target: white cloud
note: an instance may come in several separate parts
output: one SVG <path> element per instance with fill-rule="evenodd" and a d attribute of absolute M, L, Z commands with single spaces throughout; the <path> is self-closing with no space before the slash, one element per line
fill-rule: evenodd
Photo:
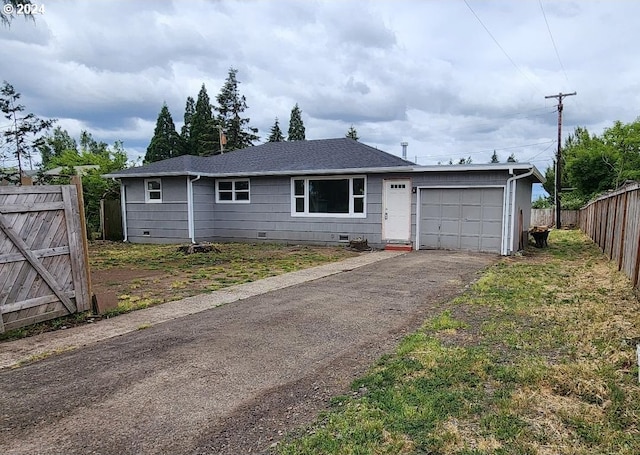
<path fill-rule="evenodd" d="M 511 2 L 468 2 L 502 48 L 496 44 L 464 2 L 416 1 L 230 1 L 158 2 L 99 0 L 48 3 L 45 13 L 33 22 L 17 20 L 0 30 L 1 78 L 13 83 L 28 109 L 43 117 L 56 117 L 73 136 L 85 128 L 107 143 L 122 139 L 133 155 L 144 153 L 162 103 L 166 102 L 179 128 L 187 95 L 195 97 L 204 82 L 213 101 L 231 67 L 235 67 L 250 109 L 246 113 L 265 139 L 276 116 L 286 132 L 292 106 L 299 102 L 309 138 L 342 137 L 352 123 L 364 142 L 399 155 L 401 140 L 409 141 L 409 157 L 418 156 L 422 165 L 469 156 L 480 163 L 496 149 L 504 159 L 513 151 L 521 159 L 533 157 L 542 169 L 550 163 L 555 149 L 547 144 L 556 138 L 554 103 L 543 96 L 577 90 L 578 95 L 565 100 L 564 136 L 582 124 L 596 134 L 616 120 L 631 121 L 638 117 L 640 66 L 631 51 L 640 34 L 635 23 L 640 13 L 640 4 L 633 2 L 589 1 L 542 1 L 564 71 L 560 65 L 538 0 Z"/>

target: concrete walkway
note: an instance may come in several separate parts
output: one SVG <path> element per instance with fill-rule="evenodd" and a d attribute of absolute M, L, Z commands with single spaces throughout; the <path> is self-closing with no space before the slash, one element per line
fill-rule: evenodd
<path fill-rule="evenodd" d="M 203 294 L 102 320 L 94 323 L 46 333 L 14 341 L 0 343 L 0 369 L 16 367 L 24 363 L 79 348 L 151 326 L 261 294 L 348 271 L 386 259 L 400 255 L 405 253 L 392 251 L 377 251 L 363 254 L 356 257 L 311 268 L 288 273 Z"/>

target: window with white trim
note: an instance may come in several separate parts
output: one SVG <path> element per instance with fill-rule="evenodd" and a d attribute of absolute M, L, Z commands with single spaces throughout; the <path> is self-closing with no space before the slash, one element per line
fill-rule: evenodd
<path fill-rule="evenodd" d="M 356 176 L 352 177 L 323 177 L 293 178 L 291 182 L 292 199 L 291 204 L 291 216 L 326 217 L 357 217 L 362 218 L 366 217 L 366 180 L 364 176 Z"/>
<path fill-rule="evenodd" d="M 249 179 L 227 179 L 225 180 L 216 180 L 216 202 L 221 203 L 250 203 L 250 186 Z"/>
<path fill-rule="evenodd" d="M 144 183 L 145 185 L 145 203 L 162 203 L 162 186 L 161 179 L 145 179 Z"/>

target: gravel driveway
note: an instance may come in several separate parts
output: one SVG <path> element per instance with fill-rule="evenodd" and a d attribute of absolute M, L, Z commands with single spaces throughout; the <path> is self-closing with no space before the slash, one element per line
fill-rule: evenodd
<path fill-rule="evenodd" d="M 418 328 L 425 319 L 441 311 L 442 304 L 464 290 L 464 286 L 475 279 L 478 271 L 497 260 L 497 256 L 456 252 L 423 251 L 402 255 L 360 268 L 256 296 L 140 330 L 17 369 L 0 371 L 0 453 L 7 454 L 206 454 L 234 454 L 264 452 L 287 431 L 310 422 L 328 403 L 329 398 L 348 390 L 349 383 L 364 372 L 381 354 L 391 351 L 402 336 Z"/>

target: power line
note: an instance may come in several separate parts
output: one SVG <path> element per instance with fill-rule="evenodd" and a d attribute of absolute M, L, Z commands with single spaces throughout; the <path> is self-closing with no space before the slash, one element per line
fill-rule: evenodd
<path fill-rule="evenodd" d="M 554 140 L 536 143 L 519 145 L 497 148 L 499 147 L 489 149 L 470 152 L 463 153 L 466 155 L 472 156 L 474 155 L 496 151 L 508 150 L 513 149 L 528 147 L 539 145 L 553 144 L 557 141 Z M 449 158 L 452 156 L 450 152 L 449 154 L 427 155 L 417 155 L 417 158 L 427 158 L 431 159 L 438 158 Z"/>
<path fill-rule="evenodd" d="M 540 152 L 530 157 L 532 158 L 529 159 L 525 161 L 529 162 L 533 162 L 533 158 L 535 158 L 541 155 L 546 152 L 549 148 L 556 143 L 555 139 L 554 141 L 551 141 L 547 147 Z M 539 160 L 537 161 L 541 161 L 543 160 Z"/>
<path fill-rule="evenodd" d="M 515 62 L 511 57 L 505 50 L 476 13 L 470 5 L 467 0 L 463 0 L 463 1 L 471 12 L 482 26 L 490 37 L 516 69 L 538 90 L 541 90 L 540 86 L 533 82 Z"/>
<path fill-rule="evenodd" d="M 551 31 L 546 15 L 543 5 L 542 0 L 539 0 L 539 4 L 542 12 L 547 29 L 556 55 L 561 68 L 564 74 L 566 81 L 569 82 L 569 80 L 563 64 L 558 51 L 556 44 Z"/>

